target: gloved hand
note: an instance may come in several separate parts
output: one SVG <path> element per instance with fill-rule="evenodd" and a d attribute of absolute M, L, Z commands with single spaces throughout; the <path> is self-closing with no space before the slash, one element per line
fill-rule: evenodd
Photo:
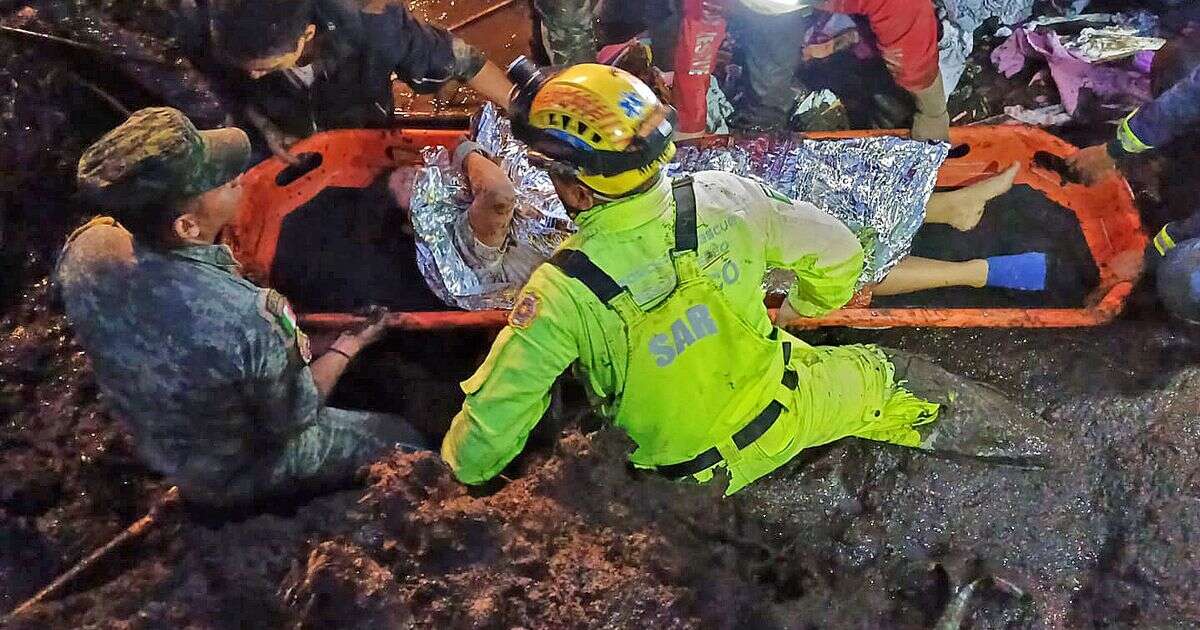
<path fill-rule="evenodd" d="M 949 117 L 946 105 L 946 99 L 943 81 L 940 72 L 931 86 L 913 93 L 917 109 L 914 115 L 911 137 L 916 140 L 934 140 L 949 141 Z"/>

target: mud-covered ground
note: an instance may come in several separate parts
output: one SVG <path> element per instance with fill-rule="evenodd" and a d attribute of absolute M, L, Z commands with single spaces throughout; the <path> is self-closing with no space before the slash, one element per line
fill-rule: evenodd
<path fill-rule="evenodd" d="M 1195 466 L 1200 449 L 1200 338 L 1161 321 L 1126 321 L 1099 329 L 1067 331 L 844 331 L 820 334 L 814 341 L 878 341 L 927 353 L 951 369 L 990 383 L 1038 412 L 1058 436 L 1060 457 L 1045 469 L 939 457 L 853 439 L 820 449 L 748 491 L 725 500 L 712 488 L 675 484 L 631 473 L 624 465 L 625 439 L 613 431 L 586 436 L 576 432 L 522 459 L 503 486 L 474 496 L 455 483 L 434 455 L 395 456 L 372 467 L 365 487 L 263 515 L 182 514 L 82 581 L 68 596 L 33 610 L 14 627 L 462 627 L 929 627 L 961 608 L 968 627 L 1176 627 L 1200 624 L 1200 611 L 1191 595 L 1200 584 L 1194 537 L 1200 522 L 1200 491 Z M 0 358 L 5 424 L 0 430 L 0 533 L 0 606 L 7 608 L 143 512 L 163 486 L 131 459 L 127 439 L 98 405 L 86 360 L 68 340 L 61 318 L 45 307 L 44 287 L 38 285 L 5 323 Z M 954 604 L 975 583 L 965 607 Z"/>
<path fill-rule="evenodd" d="M 809 334 L 814 343 L 873 341 L 926 354 L 951 371 L 988 383 L 1039 414 L 1059 456 L 1048 466 L 1020 466 L 926 454 L 852 439 L 820 448 L 733 498 L 722 499 L 717 488 L 675 484 L 628 471 L 625 440 L 618 432 L 585 433 L 573 427 L 519 459 L 500 486 L 468 493 L 433 455 L 396 455 L 370 468 L 360 488 L 245 515 L 181 511 L 77 581 L 68 591 L 10 624 L 18 628 L 300 628 L 459 627 L 953 628 L 1189 627 L 1200 625 L 1200 562 L 1195 551 L 1200 528 L 1200 427 L 1200 333 L 1163 320 L 1145 286 L 1122 321 L 1102 328 L 1058 331 L 843 330 Z M 69 198 L 69 174 L 80 147 L 117 119 L 79 79 L 99 79 L 81 67 L 74 78 L 61 72 L 63 59 L 0 39 L 0 399 L 0 615 L 12 608 L 146 512 L 166 485 L 136 461 L 128 434 L 105 412 L 86 357 L 73 342 L 44 277 L 67 228 L 89 211 Z M 1166 170 L 1142 164 L 1133 179 L 1149 223 L 1171 216 L 1180 181 L 1195 181 L 1195 160 L 1177 160 Z M 404 408 L 429 410 L 417 423 L 434 432 L 453 410 L 453 368 L 426 369 L 420 392 L 442 391 L 434 400 L 412 395 Z M 456 24 L 482 6 L 452 1 L 444 12 L 433 2 L 416 7 L 433 19 Z M 130 21 L 129 1 L 94 5 L 121 24 Z M 132 106 L 147 104 L 148 94 L 127 88 L 118 94 Z M 1077 142 L 1105 133 L 1096 128 L 1072 130 Z M 506 52 L 518 41 L 510 33 L 493 41 Z M 370 376 L 351 374 L 350 387 L 368 387 Z M 6 23 L 17 8 L 0 1 Z"/>

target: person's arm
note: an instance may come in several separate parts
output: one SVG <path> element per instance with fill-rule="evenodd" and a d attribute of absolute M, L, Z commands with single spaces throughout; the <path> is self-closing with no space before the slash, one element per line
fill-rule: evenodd
<path fill-rule="evenodd" d="M 485 62 L 483 66 L 474 76 L 467 80 L 468 84 L 475 90 L 504 109 L 508 109 L 510 105 L 510 98 L 513 86 L 512 82 L 508 79 L 506 73 L 489 60 Z"/>
<path fill-rule="evenodd" d="M 244 109 L 245 116 L 263 137 L 269 149 L 274 155 L 290 165 L 295 165 L 299 163 L 299 159 L 290 152 L 290 147 L 299 140 L 284 133 L 268 118 L 252 105 L 247 105 Z"/>
<path fill-rule="evenodd" d="M 863 266 L 864 254 L 858 238 L 840 221 L 807 202 L 793 201 L 781 193 L 751 180 L 734 176 L 723 176 L 731 178 L 730 185 L 737 187 L 736 196 L 747 214 L 747 218 L 762 238 L 767 267 L 791 270 L 797 277 L 787 297 L 788 306 L 799 316 L 809 317 L 819 316 L 844 305 L 853 297 Z"/>
<path fill-rule="evenodd" d="M 358 332 L 344 332 L 332 343 L 325 353 L 311 363 L 309 367 L 322 402 L 328 399 L 344 372 L 362 350 L 376 342 L 383 336 L 386 327 L 383 318 L 381 317 Z"/>
<path fill-rule="evenodd" d="M 285 302 L 271 302 L 271 292 L 264 291 L 259 294 L 254 313 L 247 313 L 245 326 L 242 331 L 245 356 L 241 388 L 241 393 L 248 407 L 254 410 L 258 428 L 265 433 L 284 439 L 302 430 L 314 421 L 322 405 L 322 398 L 309 365 L 306 364 L 304 344 L 307 340 L 297 334 L 289 315 L 281 307 Z"/>
<path fill-rule="evenodd" d="M 434 93 L 450 81 L 455 80 L 468 83 L 486 97 L 506 108 L 511 87 L 503 71 L 488 61 L 482 52 L 446 30 L 429 25 L 415 18 L 401 1 L 381 0 L 363 9 L 364 26 L 375 47 L 384 55 L 386 64 L 394 68 L 398 77 L 418 93 Z"/>
<path fill-rule="evenodd" d="M 516 200 L 515 187 L 501 168 L 490 159 L 476 143 L 469 142 L 461 144 L 455 155 L 455 161 L 467 178 L 472 192 L 472 201 L 467 212 L 469 225 L 475 238 L 489 248 L 500 248 L 507 239 L 513 216 Z"/>
<path fill-rule="evenodd" d="M 502 276 L 515 204 L 515 188 L 500 167 L 493 162 L 482 146 L 470 140 L 465 140 L 457 147 L 453 157 L 453 166 L 462 172 L 467 179 L 472 193 L 472 199 L 467 211 L 457 218 L 453 228 L 455 246 L 469 267 L 482 277 Z"/>
<path fill-rule="evenodd" d="M 913 138 L 918 139 L 948 140 L 949 118 L 946 106 L 946 97 L 939 66 L 938 43 L 938 23 L 931 0 L 913 0 L 902 2 L 894 0 L 827 0 L 821 8 L 832 12 L 864 15 L 868 20 L 884 60 L 897 83 L 913 95 L 917 106 L 917 111 L 914 117 Z"/>
<path fill-rule="evenodd" d="M 1153 267 L 1158 261 L 1165 256 L 1180 243 L 1189 240 L 1200 238 L 1200 209 L 1192 215 L 1185 219 L 1168 223 L 1151 239 L 1151 243 L 1147 249 L 1149 266 Z"/>
<path fill-rule="evenodd" d="M 338 338 L 327 352 L 315 361 L 310 361 L 309 339 L 297 327 L 294 314 L 283 298 L 276 291 L 259 291 L 251 312 L 246 314 L 242 337 L 244 363 L 241 392 L 250 406 L 255 409 L 264 431 L 283 437 L 290 436 L 313 421 L 350 362 L 342 353 L 354 357 L 362 349 L 378 340 L 384 332 L 382 318 L 356 332 L 347 332 Z"/>
<path fill-rule="evenodd" d="M 1142 152 L 1168 144 L 1193 127 L 1200 123 L 1200 65 L 1192 72 L 1154 100 L 1134 112 L 1122 122 L 1118 129 L 1117 136 L 1109 145 L 1110 153 L 1115 156 Z"/>
<path fill-rule="evenodd" d="M 543 264 L 534 274 L 517 299 L 507 327 L 502 330 L 481 367 L 461 386 L 466 395 L 461 412 L 456 415 L 442 444 L 441 455 L 461 482 L 468 484 L 484 483 L 499 474 L 523 449 L 529 434 L 548 408 L 552 384 L 579 356 L 577 340 L 582 326 L 579 307 L 566 288 L 567 279 L 555 269 Z"/>
<path fill-rule="evenodd" d="M 1067 158 L 1068 164 L 1086 183 L 1093 184 L 1116 171 L 1118 159 L 1131 155 L 1145 152 L 1170 143 L 1200 122 L 1200 67 L 1196 67 L 1189 75 L 1153 101 L 1133 112 L 1120 123 L 1114 138 L 1107 143 L 1084 148 Z"/>

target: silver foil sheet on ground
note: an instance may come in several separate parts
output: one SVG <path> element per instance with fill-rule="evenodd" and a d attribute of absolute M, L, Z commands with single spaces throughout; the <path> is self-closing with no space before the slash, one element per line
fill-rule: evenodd
<path fill-rule="evenodd" d="M 862 239 L 867 255 L 861 284 L 879 281 L 909 250 L 912 238 L 923 222 L 925 205 L 934 187 L 937 171 L 949 151 L 946 143 L 924 143 L 889 136 L 832 141 L 765 136 L 722 141 L 705 147 L 683 146 L 667 173 L 674 176 L 703 170 L 722 170 L 756 178 L 792 198 L 808 201 L 843 221 Z M 508 124 L 490 104 L 484 109 L 476 128 L 476 141 L 495 154 L 517 189 L 517 205 L 508 243 L 500 265 L 479 270 L 460 235 L 469 195 L 461 174 L 452 171 L 445 148 L 426 149 L 424 170 L 414 183 L 411 207 L 414 227 L 418 235 L 418 263 L 430 286 L 446 303 L 467 309 L 510 308 L 515 295 L 539 261 L 546 259 L 575 229 L 555 193 L 548 176 L 528 163 L 525 146 L 512 138 Z M 785 292 L 790 282 L 787 274 L 771 273 L 764 283 L 770 292 Z"/>

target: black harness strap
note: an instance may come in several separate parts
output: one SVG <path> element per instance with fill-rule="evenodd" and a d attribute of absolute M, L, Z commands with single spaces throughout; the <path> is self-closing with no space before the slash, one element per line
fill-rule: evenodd
<path fill-rule="evenodd" d="M 757 415 L 731 437 L 736 447 L 740 450 L 745 449 L 768 431 L 780 417 L 785 408 L 779 401 L 774 400 Z M 723 457 L 717 447 L 711 447 L 689 460 L 673 464 L 657 466 L 654 471 L 670 479 L 681 479 L 703 471 L 721 462 Z M 784 342 L 783 349 L 785 370 L 782 377 L 782 384 L 789 389 L 795 390 L 798 384 L 798 374 L 787 368 L 791 353 L 791 343 Z"/>
<path fill-rule="evenodd" d="M 560 269 L 568 276 L 576 279 L 586 286 L 599 300 L 607 305 L 623 291 L 622 287 L 580 250 L 564 249 L 550 257 L 549 262 Z M 675 251 L 696 251 L 698 244 L 696 202 L 692 178 L 686 177 L 673 182 L 672 191 L 676 206 L 675 243 Z"/>
<path fill-rule="evenodd" d="M 606 305 L 623 291 L 622 287 L 580 250 L 565 249 L 559 251 L 550 258 L 549 262 L 557 267 L 570 277 L 574 278 L 582 283 Z"/>
<path fill-rule="evenodd" d="M 696 205 L 696 200 L 693 181 L 690 176 L 674 181 L 672 191 L 676 206 L 675 241 L 675 251 L 696 251 L 698 244 Z"/>
<path fill-rule="evenodd" d="M 549 261 L 567 275 L 581 282 L 606 305 L 624 291 L 623 287 L 597 265 L 581 250 L 563 249 L 552 256 Z M 698 247 L 698 227 L 695 192 L 691 177 L 685 177 L 673 182 L 672 191 L 675 203 L 675 252 L 696 251 Z M 779 401 L 773 401 L 731 437 L 734 444 L 738 449 L 745 449 L 769 430 L 779 418 L 785 409 Z M 688 461 L 656 467 L 656 472 L 672 479 L 680 479 L 705 470 L 720 462 L 724 458 L 716 447 L 711 447 Z M 791 343 L 783 344 L 783 358 L 785 369 L 782 379 L 783 386 L 794 390 L 798 383 L 798 374 L 785 368 L 790 364 Z"/>

